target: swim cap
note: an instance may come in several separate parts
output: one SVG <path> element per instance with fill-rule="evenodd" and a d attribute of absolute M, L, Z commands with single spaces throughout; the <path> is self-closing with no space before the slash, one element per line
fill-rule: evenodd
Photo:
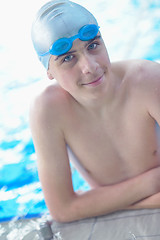
<path fill-rule="evenodd" d="M 34 47 L 40 60 L 46 69 L 48 69 L 49 60 L 52 54 L 50 54 L 43 56 L 39 56 L 48 51 L 54 42 L 61 38 L 65 37 L 69 38 L 78 33 L 81 27 L 88 24 L 94 24 L 99 25 L 93 15 L 86 9 L 80 5 L 75 3 L 68 0 L 54 0 L 47 3 L 40 8 L 32 25 L 31 35 Z"/>

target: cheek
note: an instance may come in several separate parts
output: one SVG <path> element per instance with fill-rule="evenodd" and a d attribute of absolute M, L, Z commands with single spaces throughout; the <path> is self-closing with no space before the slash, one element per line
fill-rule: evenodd
<path fill-rule="evenodd" d="M 109 63 L 110 63 L 110 61 L 108 53 L 107 48 L 104 46 L 101 52 L 101 60 L 102 58 L 104 62 Z"/>
<path fill-rule="evenodd" d="M 109 61 L 109 57 L 106 47 L 103 53 L 103 59 L 105 59 L 108 63 Z"/>
<path fill-rule="evenodd" d="M 67 91 L 71 88 L 73 81 L 73 77 L 71 76 L 72 75 L 66 72 L 62 73 L 60 73 L 55 77 L 60 86 Z"/>
<path fill-rule="evenodd" d="M 107 54 L 103 55 L 102 55 L 100 60 L 101 62 L 101 67 L 102 65 L 105 69 L 106 68 L 110 67 L 110 62 L 109 58 Z"/>

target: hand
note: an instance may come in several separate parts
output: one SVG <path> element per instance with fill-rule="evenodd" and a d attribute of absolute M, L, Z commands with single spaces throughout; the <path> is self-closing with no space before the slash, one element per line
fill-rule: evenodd
<path fill-rule="evenodd" d="M 143 200 L 136 204 L 135 205 L 139 206 L 143 206 L 141 207 L 145 206 L 149 208 L 153 208 L 151 207 L 156 208 L 158 208 L 156 207 L 160 208 L 160 192 L 158 193 L 153 195 Z"/>
<path fill-rule="evenodd" d="M 150 191 L 151 189 L 151 194 L 150 194 L 151 196 L 155 194 L 160 192 L 160 168 L 159 166 L 157 167 L 152 169 L 145 173 L 144 173 L 146 176 L 146 181 L 144 187 L 145 188 L 149 188 Z"/>
<path fill-rule="evenodd" d="M 147 209 L 154 208 L 160 208 L 160 192 L 158 193 L 153 195 L 143 200 L 138 202 L 139 203 L 134 204 L 127 208 L 128 209 L 140 209 L 149 208 Z"/>

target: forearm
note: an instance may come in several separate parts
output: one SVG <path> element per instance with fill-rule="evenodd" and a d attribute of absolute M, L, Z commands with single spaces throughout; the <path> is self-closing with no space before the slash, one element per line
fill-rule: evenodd
<path fill-rule="evenodd" d="M 144 187 L 148 178 L 144 173 L 144 176 L 139 176 L 121 183 L 110 186 L 107 186 L 96 188 L 82 194 L 75 194 L 75 195 L 64 209 L 62 215 L 64 216 L 59 220 L 66 222 L 71 221 L 97 216 L 104 215 L 116 211 L 124 209 L 145 198 L 150 196 L 155 193 L 155 190 L 148 186 L 144 192 Z"/>

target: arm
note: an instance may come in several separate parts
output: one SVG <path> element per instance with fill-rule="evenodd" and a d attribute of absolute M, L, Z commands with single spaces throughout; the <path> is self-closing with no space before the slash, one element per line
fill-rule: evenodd
<path fill-rule="evenodd" d="M 80 195 L 77 194 L 73 191 L 69 161 L 66 149 L 66 145 L 63 130 L 61 126 L 63 125 L 64 117 L 60 111 L 60 107 L 55 106 L 49 102 L 43 103 L 42 99 L 38 99 L 31 110 L 31 129 L 38 160 L 38 171 L 44 194 L 46 203 L 53 218 L 59 221 L 66 222 L 106 214 L 118 210 L 123 209 L 132 204 L 158 192 L 160 188 L 157 183 L 160 175 L 160 169 L 155 169 L 129 180 L 115 185 L 99 187 L 91 190 Z"/>
<path fill-rule="evenodd" d="M 77 207 L 79 210 L 78 216 L 80 216 L 80 218 L 92 217 L 107 214 L 115 211 L 124 209 L 128 209 L 127 205 L 128 206 L 132 204 L 130 203 L 133 202 L 133 208 L 134 207 L 143 208 L 142 205 L 134 204 L 135 203 L 141 200 L 145 203 L 144 196 L 149 196 L 155 193 L 154 188 L 151 182 L 153 183 L 154 173 L 155 169 L 134 178 L 121 183 L 109 186 L 99 187 L 97 188 L 82 194 L 78 196 L 74 203 Z M 158 178 L 160 178 L 160 169 L 157 169 L 159 173 L 157 174 L 159 174 Z M 160 200 L 160 196 L 159 194 L 159 198 Z M 137 201 L 137 199 L 141 199 L 139 200 Z"/>

